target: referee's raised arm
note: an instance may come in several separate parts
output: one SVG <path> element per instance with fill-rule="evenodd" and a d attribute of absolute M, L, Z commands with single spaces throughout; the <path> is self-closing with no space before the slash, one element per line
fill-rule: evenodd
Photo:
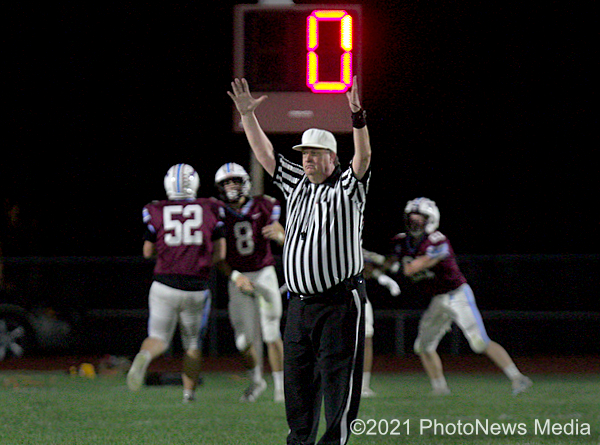
<path fill-rule="evenodd" d="M 357 417 L 361 393 L 365 336 L 365 316 L 366 288 L 363 276 L 362 232 L 370 172 L 371 149 L 364 110 L 360 106 L 356 76 L 353 87 L 347 92 L 352 118 L 354 153 L 351 165 L 342 168 L 339 163 L 337 142 L 333 133 L 324 129 L 310 128 L 303 132 L 300 144 L 291 147 L 302 154 L 300 164 L 276 152 L 257 121 L 254 111 L 266 97 L 253 99 L 245 79 L 235 79 L 229 94 L 241 115 L 244 129 L 252 149 L 261 164 L 273 178 L 273 184 L 281 190 L 286 201 L 286 224 L 282 260 L 285 279 L 288 290 L 288 305 L 283 344 L 284 378 L 286 413 L 289 429 L 287 443 L 315 443 L 318 430 L 319 416 L 314 417 L 314 408 L 323 402 L 327 426 L 319 443 L 347 444 L 352 422 Z"/>
<path fill-rule="evenodd" d="M 353 134 L 353 138 L 355 150 L 354 156 L 352 162 L 353 171 L 357 179 L 361 180 L 369 168 L 371 157 L 371 148 L 369 135 L 366 123 L 366 112 L 361 106 L 358 90 L 357 77 L 354 75 L 353 84 L 350 90 L 346 93 L 352 114 Z"/>
<path fill-rule="evenodd" d="M 234 102 L 237 109 L 241 116 L 241 120 L 246 136 L 253 151 L 258 161 L 269 174 L 273 176 L 276 164 L 274 152 L 272 144 L 262 129 L 255 115 L 254 111 L 263 101 L 267 99 L 267 96 L 262 96 L 256 99 L 251 96 L 247 81 L 243 77 L 242 79 L 236 78 L 232 83 L 232 92 L 227 92 Z"/>

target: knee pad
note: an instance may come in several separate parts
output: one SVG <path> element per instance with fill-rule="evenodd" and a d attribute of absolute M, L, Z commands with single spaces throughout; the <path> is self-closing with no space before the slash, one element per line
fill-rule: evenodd
<path fill-rule="evenodd" d="M 475 353 L 480 354 L 484 352 L 488 346 L 489 342 L 487 341 L 479 335 L 475 335 L 471 337 L 469 337 L 469 343 L 471 348 Z"/>
<path fill-rule="evenodd" d="M 413 346 L 414 353 L 417 354 L 421 354 L 423 351 L 420 339 L 418 338 L 417 338 Z"/>
<path fill-rule="evenodd" d="M 148 337 L 158 339 L 164 343 L 168 346 L 171 342 L 174 334 L 175 329 L 175 325 L 171 323 L 166 322 L 156 317 L 154 317 L 149 320 L 148 329 Z"/>
<path fill-rule="evenodd" d="M 149 330 L 148 333 L 148 338 L 152 338 L 158 340 L 159 340 L 165 344 L 165 351 L 170 345 L 172 336 L 170 336 L 166 333 L 154 330 Z"/>
<path fill-rule="evenodd" d="M 474 325 L 463 330 L 463 333 L 467 339 L 471 348 L 475 353 L 480 354 L 484 352 L 488 346 L 490 341 L 485 330 L 482 326 Z"/>
<path fill-rule="evenodd" d="M 439 339 L 435 339 L 431 341 L 424 343 L 421 338 L 422 337 L 417 337 L 413 346 L 413 349 L 416 354 L 420 354 L 428 352 L 435 352 L 439 343 Z"/>
<path fill-rule="evenodd" d="M 435 352 L 441 340 L 451 328 L 451 321 L 448 316 L 442 313 L 432 313 L 428 310 L 422 318 L 419 324 L 419 331 L 413 349 L 418 354 L 425 352 Z"/>
<path fill-rule="evenodd" d="M 281 337 L 279 318 L 273 318 L 263 322 L 262 329 L 263 341 L 267 343 L 271 343 L 275 341 Z"/>
<path fill-rule="evenodd" d="M 238 351 L 243 352 L 247 350 L 250 345 L 247 340 L 247 338 L 245 334 L 241 334 L 236 337 L 235 341 L 236 347 Z"/>

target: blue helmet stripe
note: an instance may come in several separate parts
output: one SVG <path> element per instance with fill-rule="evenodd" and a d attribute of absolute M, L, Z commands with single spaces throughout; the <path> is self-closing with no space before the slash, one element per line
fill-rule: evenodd
<path fill-rule="evenodd" d="M 178 164 L 177 169 L 177 182 L 176 180 L 177 186 L 177 193 L 181 193 L 182 176 L 183 164 Z"/>

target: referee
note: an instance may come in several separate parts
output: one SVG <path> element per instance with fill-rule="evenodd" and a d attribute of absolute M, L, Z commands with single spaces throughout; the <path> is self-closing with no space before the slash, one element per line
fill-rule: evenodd
<path fill-rule="evenodd" d="M 319 444 L 346 444 L 349 438 L 351 421 L 356 418 L 360 400 L 364 351 L 364 305 L 366 298 L 363 270 L 362 241 L 363 215 L 370 174 L 371 149 L 364 111 L 361 107 L 355 77 L 353 86 L 347 94 L 352 115 L 354 154 L 350 167 L 342 171 L 337 156 L 337 143 L 332 133 L 319 129 L 310 129 L 304 132 L 301 144 L 293 148 L 302 152 L 302 165 L 294 164 L 276 151 L 260 126 L 254 111 L 267 97 L 252 98 L 246 79 L 235 79 L 229 94 L 241 115 L 242 124 L 255 156 L 282 191 L 287 202 L 286 233 L 283 256 L 284 272 L 290 298 L 284 337 L 284 371 L 286 414 L 289 427 L 288 444 L 315 444 L 322 399 L 327 425 Z"/>

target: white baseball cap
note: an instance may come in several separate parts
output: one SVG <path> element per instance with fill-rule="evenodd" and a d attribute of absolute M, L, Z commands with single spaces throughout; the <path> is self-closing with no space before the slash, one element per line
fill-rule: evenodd
<path fill-rule="evenodd" d="M 331 132 L 320 129 L 312 128 L 305 131 L 302 136 L 302 143 L 299 145 L 293 146 L 293 149 L 300 151 L 304 148 L 310 148 L 327 149 L 337 154 L 337 143 L 335 137 Z"/>

